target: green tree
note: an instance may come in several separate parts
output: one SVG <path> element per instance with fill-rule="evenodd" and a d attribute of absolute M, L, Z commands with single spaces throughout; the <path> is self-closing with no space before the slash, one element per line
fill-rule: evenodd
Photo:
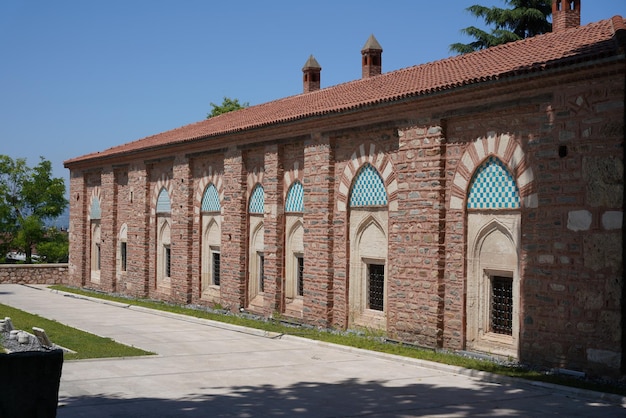
<path fill-rule="evenodd" d="M 221 106 L 211 102 L 210 104 L 212 108 L 211 112 L 207 115 L 207 119 L 216 116 L 236 110 L 245 108 L 249 106 L 249 102 L 240 103 L 238 99 L 232 99 L 228 97 L 224 97 Z"/>
<path fill-rule="evenodd" d="M 457 43 L 450 45 L 450 51 L 463 54 L 522 39 L 551 31 L 551 23 L 547 21 L 552 11 L 552 0 L 502 0 L 510 8 L 488 7 L 477 5 L 470 6 L 466 10 L 476 17 L 484 20 L 485 24 L 492 27 L 490 33 L 473 26 L 462 29 L 461 32 L 476 39 L 469 44 Z"/>
<path fill-rule="evenodd" d="M 69 242 L 67 233 L 59 230 L 53 227 L 52 227 L 47 230 L 45 236 L 46 238 L 43 242 L 39 242 L 37 246 L 37 252 L 41 260 L 48 263 L 64 263 L 68 262 L 69 254 Z"/>
<path fill-rule="evenodd" d="M 53 178 L 51 163 L 42 157 L 38 165 L 32 168 L 27 166 L 25 159 L 13 159 L 5 155 L 0 155 L 0 257 L 4 258 L 9 248 L 25 253 L 27 263 L 32 263 L 32 250 L 39 243 L 47 240 L 45 221 L 53 219 L 62 214 L 68 203 L 65 197 L 65 184 L 63 178 Z"/>

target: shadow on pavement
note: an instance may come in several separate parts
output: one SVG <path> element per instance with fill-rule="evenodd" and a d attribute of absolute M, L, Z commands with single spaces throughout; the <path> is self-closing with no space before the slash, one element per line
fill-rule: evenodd
<path fill-rule="evenodd" d="M 540 389 L 522 389 L 494 383 L 482 382 L 477 389 L 450 387 L 420 383 L 394 382 L 403 386 L 392 386 L 382 381 L 371 381 L 361 382 L 352 378 L 339 383 L 302 382 L 286 387 L 276 387 L 271 385 L 255 386 L 220 387 L 218 382 L 206 387 L 206 393 L 191 394 L 185 398 L 176 400 L 149 398 L 124 399 L 123 394 L 116 396 L 90 396 L 60 399 L 59 418 L 82 417 L 216 417 L 359 417 L 468 416 L 544 416 L 548 415 L 575 416 L 615 416 L 624 412 L 619 406 L 555 395 Z"/>

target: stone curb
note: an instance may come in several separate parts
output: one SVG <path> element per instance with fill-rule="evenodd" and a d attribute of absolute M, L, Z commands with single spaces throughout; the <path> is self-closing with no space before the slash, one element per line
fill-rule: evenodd
<path fill-rule="evenodd" d="M 103 304 L 150 314 L 222 329 L 234 331 L 266 338 L 275 338 L 298 341 L 366 356 L 381 358 L 391 361 L 420 366 L 426 368 L 465 376 L 493 383 L 513 383 L 545 388 L 559 393 L 575 395 L 591 400 L 595 400 L 607 402 L 626 408 L 626 396 L 548 383 L 501 375 L 493 373 L 471 369 L 424 360 L 411 358 L 352 347 L 295 336 L 265 331 L 217 321 L 180 314 L 152 309 L 139 306 L 101 299 L 48 288 L 48 286 L 32 286 L 28 286 L 40 290 L 47 290 L 51 292 Z"/>

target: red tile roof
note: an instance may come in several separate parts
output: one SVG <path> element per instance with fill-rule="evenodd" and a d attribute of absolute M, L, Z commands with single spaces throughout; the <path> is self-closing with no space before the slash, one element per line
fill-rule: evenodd
<path fill-rule="evenodd" d="M 623 54 L 625 45 L 626 21 L 620 15 L 609 19 L 555 33 L 550 33 L 487 49 L 395 71 L 261 104 L 225 114 L 118 146 L 65 161 L 66 166 L 89 160 L 115 156 L 124 153 L 231 133 L 264 126 L 349 110 L 383 102 L 418 96 L 491 80 L 500 80 L 520 75 Z"/>

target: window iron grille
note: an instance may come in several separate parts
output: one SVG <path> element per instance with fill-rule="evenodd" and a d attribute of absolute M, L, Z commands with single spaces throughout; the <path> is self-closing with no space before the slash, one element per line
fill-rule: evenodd
<path fill-rule="evenodd" d="M 220 253 L 218 252 L 212 252 L 212 272 L 213 284 L 217 286 L 221 285 L 220 284 Z"/>
<path fill-rule="evenodd" d="M 259 262 L 259 290 L 260 292 L 264 292 L 265 273 L 264 272 L 264 256 L 263 254 L 259 254 L 258 258 Z"/>
<path fill-rule="evenodd" d="M 298 296 L 303 296 L 304 292 L 304 279 L 303 275 L 304 271 L 304 258 L 302 257 L 296 257 L 297 259 L 297 292 Z"/>
<path fill-rule="evenodd" d="M 171 277 L 171 249 L 169 246 L 165 246 L 164 251 L 164 269 L 165 277 Z"/>
<path fill-rule="evenodd" d="M 120 251 L 121 264 L 120 269 L 121 267 L 121 271 L 127 271 L 127 243 L 122 241 Z"/>
<path fill-rule="evenodd" d="M 384 265 L 380 264 L 368 264 L 369 287 L 368 298 L 369 309 L 380 311 L 384 311 Z"/>
<path fill-rule="evenodd" d="M 513 313 L 513 304 L 512 279 L 507 277 L 495 276 L 492 279 L 491 315 L 491 331 L 498 334 L 512 335 Z"/>

